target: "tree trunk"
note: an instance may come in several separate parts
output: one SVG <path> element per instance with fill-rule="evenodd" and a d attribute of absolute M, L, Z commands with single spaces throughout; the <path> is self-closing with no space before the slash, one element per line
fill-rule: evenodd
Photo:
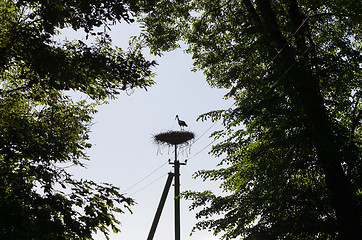
<path fill-rule="evenodd" d="M 341 151 L 342 148 L 336 140 L 336 137 L 333 131 L 332 123 L 328 116 L 328 112 L 324 105 L 324 100 L 319 91 L 318 81 L 313 74 L 310 67 L 304 65 L 296 60 L 295 52 L 299 49 L 293 51 L 289 46 L 286 39 L 278 28 L 269 0 L 257 0 L 257 6 L 260 13 L 265 32 L 276 47 L 282 50 L 279 57 L 287 70 L 293 64 L 295 64 L 292 70 L 288 73 L 289 83 L 293 86 L 297 96 L 291 96 L 291 99 L 297 99 L 297 104 L 301 106 L 303 114 L 305 115 L 307 120 L 306 125 L 308 127 L 316 149 L 319 162 L 323 169 L 331 203 L 336 213 L 339 229 L 339 239 L 362 239 L 360 219 L 358 207 L 353 194 L 352 184 L 343 171 L 341 164 L 343 157 Z"/>
<path fill-rule="evenodd" d="M 323 99 L 314 85 L 315 80 L 308 69 L 302 68 L 298 66 L 294 73 L 293 82 L 304 111 L 307 117 L 308 122 L 306 125 L 308 126 L 317 152 L 318 160 L 323 169 L 331 203 L 336 213 L 339 226 L 340 239 L 362 239 L 358 207 L 355 201 L 353 193 L 352 184 L 345 174 L 341 165 L 343 157 L 341 151 L 342 147 L 337 143 L 330 119 L 328 118 L 327 111 L 323 103 Z"/>

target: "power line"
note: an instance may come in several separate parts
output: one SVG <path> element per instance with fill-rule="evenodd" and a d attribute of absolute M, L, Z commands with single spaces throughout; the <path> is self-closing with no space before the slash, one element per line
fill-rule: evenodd
<path fill-rule="evenodd" d="M 217 140 L 215 139 L 207 145 L 199 151 L 193 155 L 189 158 L 187 159 L 188 161 L 193 158 L 199 154 L 212 144 Z"/>
<path fill-rule="evenodd" d="M 130 194 L 130 195 L 134 195 L 150 186 L 151 185 L 156 182 L 163 178 L 165 176 L 169 174 L 167 173 L 163 175 L 156 179 L 150 183 L 146 185 L 138 190 Z"/>
<path fill-rule="evenodd" d="M 167 161 L 147 175 L 137 182 L 125 190 L 125 192 L 126 192 L 133 188 L 139 184 L 152 175 L 160 169 L 169 162 Z"/>
<path fill-rule="evenodd" d="M 214 125 L 220 120 L 215 120 L 215 121 L 205 132 L 204 130 L 204 134 L 203 132 L 194 142 L 193 141 L 191 145 L 193 145 L 195 143 L 202 137 L 213 127 L 214 127 Z M 234 102 L 228 109 L 232 108 L 235 104 Z"/>

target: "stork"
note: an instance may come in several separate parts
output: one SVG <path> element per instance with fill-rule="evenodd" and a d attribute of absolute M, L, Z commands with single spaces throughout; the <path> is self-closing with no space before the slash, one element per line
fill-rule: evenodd
<path fill-rule="evenodd" d="M 179 125 L 182 131 L 183 127 L 188 127 L 188 126 L 185 121 L 180 120 L 177 114 L 175 119 L 179 120 L 178 121 L 178 122 Z"/>

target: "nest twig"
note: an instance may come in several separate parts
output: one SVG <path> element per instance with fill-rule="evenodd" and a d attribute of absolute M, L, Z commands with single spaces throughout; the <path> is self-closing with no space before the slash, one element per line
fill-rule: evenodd
<path fill-rule="evenodd" d="M 161 133 L 160 133 L 153 136 L 154 139 L 157 144 L 177 145 L 188 144 L 194 137 L 195 139 L 195 135 L 193 132 L 187 131 L 169 131 Z"/>

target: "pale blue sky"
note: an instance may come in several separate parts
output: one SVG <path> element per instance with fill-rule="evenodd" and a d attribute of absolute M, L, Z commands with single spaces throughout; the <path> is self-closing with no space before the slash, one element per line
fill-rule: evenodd
<path fill-rule="evenodd" d="M 173 149 L 162 148 L 160 153 L 158 146 L 153 142 L 152 135 L 169 130 L 180 130 L 175 117 L 176 113 L 190 126 L 186 129 L 194 132 L 197 138 L 207 131 L 214 124 L 210 122 L 196 122 L 197 117 L 201 114 L 212 110 L 229 108 L 233 103 L 222 99 L 227 90 L 213 89 L 206 83 L 205 78 L 200 72 L 191 72 L 192 64 L 191 56 L 186 54 L 181 50 L 177 50 L 160 57 L 149 56 L 160 64 L 154 69 L 157 75 L 155 79 L 156 85 L 146 91 L 139 89 L 129 96 L 124 92 L 115 100 L 111 100 L 109 104 L 99 107 L 99 111 L 95 117 L 90 140 L 94 147 L 88 151 L 91 159 L 87 169 L 71 169 L 75 177 L 89 179 L 99 182 L 108 182 L 120 187 L 123 192 L 162 165 L 161 168 L 138 185 L 127 191 L 127 196 L 134 198 L 137 203 L 132 209 L 134 214 L 127 213 L 120 216 L 122 233 L 110 236 L 112 240 L 142 240 L 146 239 L 167 178 L 167 173 L 173 170 L 172 166 L 165 163 L 174 157 Z M 181 191 L 188 190 L 202 191 L 208 189 L 218 190 L 217 184 L 192 179 L 192 174 L 197 170 L 215 168 L 219 160 L 207 154 L 212 146 L 203 149 L 213 141 L 208 137 L 213 131 L 221 128 L 220 123 L 216 124 L 191 147 L 191 151 L 180 155 L 180 161 L 191 157 L 187 165 L 181 167 Z M 195 216 L 196 212 L 187 210 L 191 203 L 181 199 L 181 240 L 212 240 L 217 238 L 207 231 L 197 232 L 191 237 L 189 235 L 193 226 L 196 222 Z M 174 238 L 173 195 L 172 186 L 155 235 L 154 240 L 169 240 Z M 123 24 L 114 27 L 111 33 L 114 44 L 123 48 L 131 35 L 137 34 L 138 30 L 136 25 L 131 26 Z M 82 36 L 66 30 L 63 35 L 70 39 Z M 139 190 L 157 179 L 159 180 L 140 191 Z M 101 234 L 96 236 L 97 240 L 106 238 Z"/>

